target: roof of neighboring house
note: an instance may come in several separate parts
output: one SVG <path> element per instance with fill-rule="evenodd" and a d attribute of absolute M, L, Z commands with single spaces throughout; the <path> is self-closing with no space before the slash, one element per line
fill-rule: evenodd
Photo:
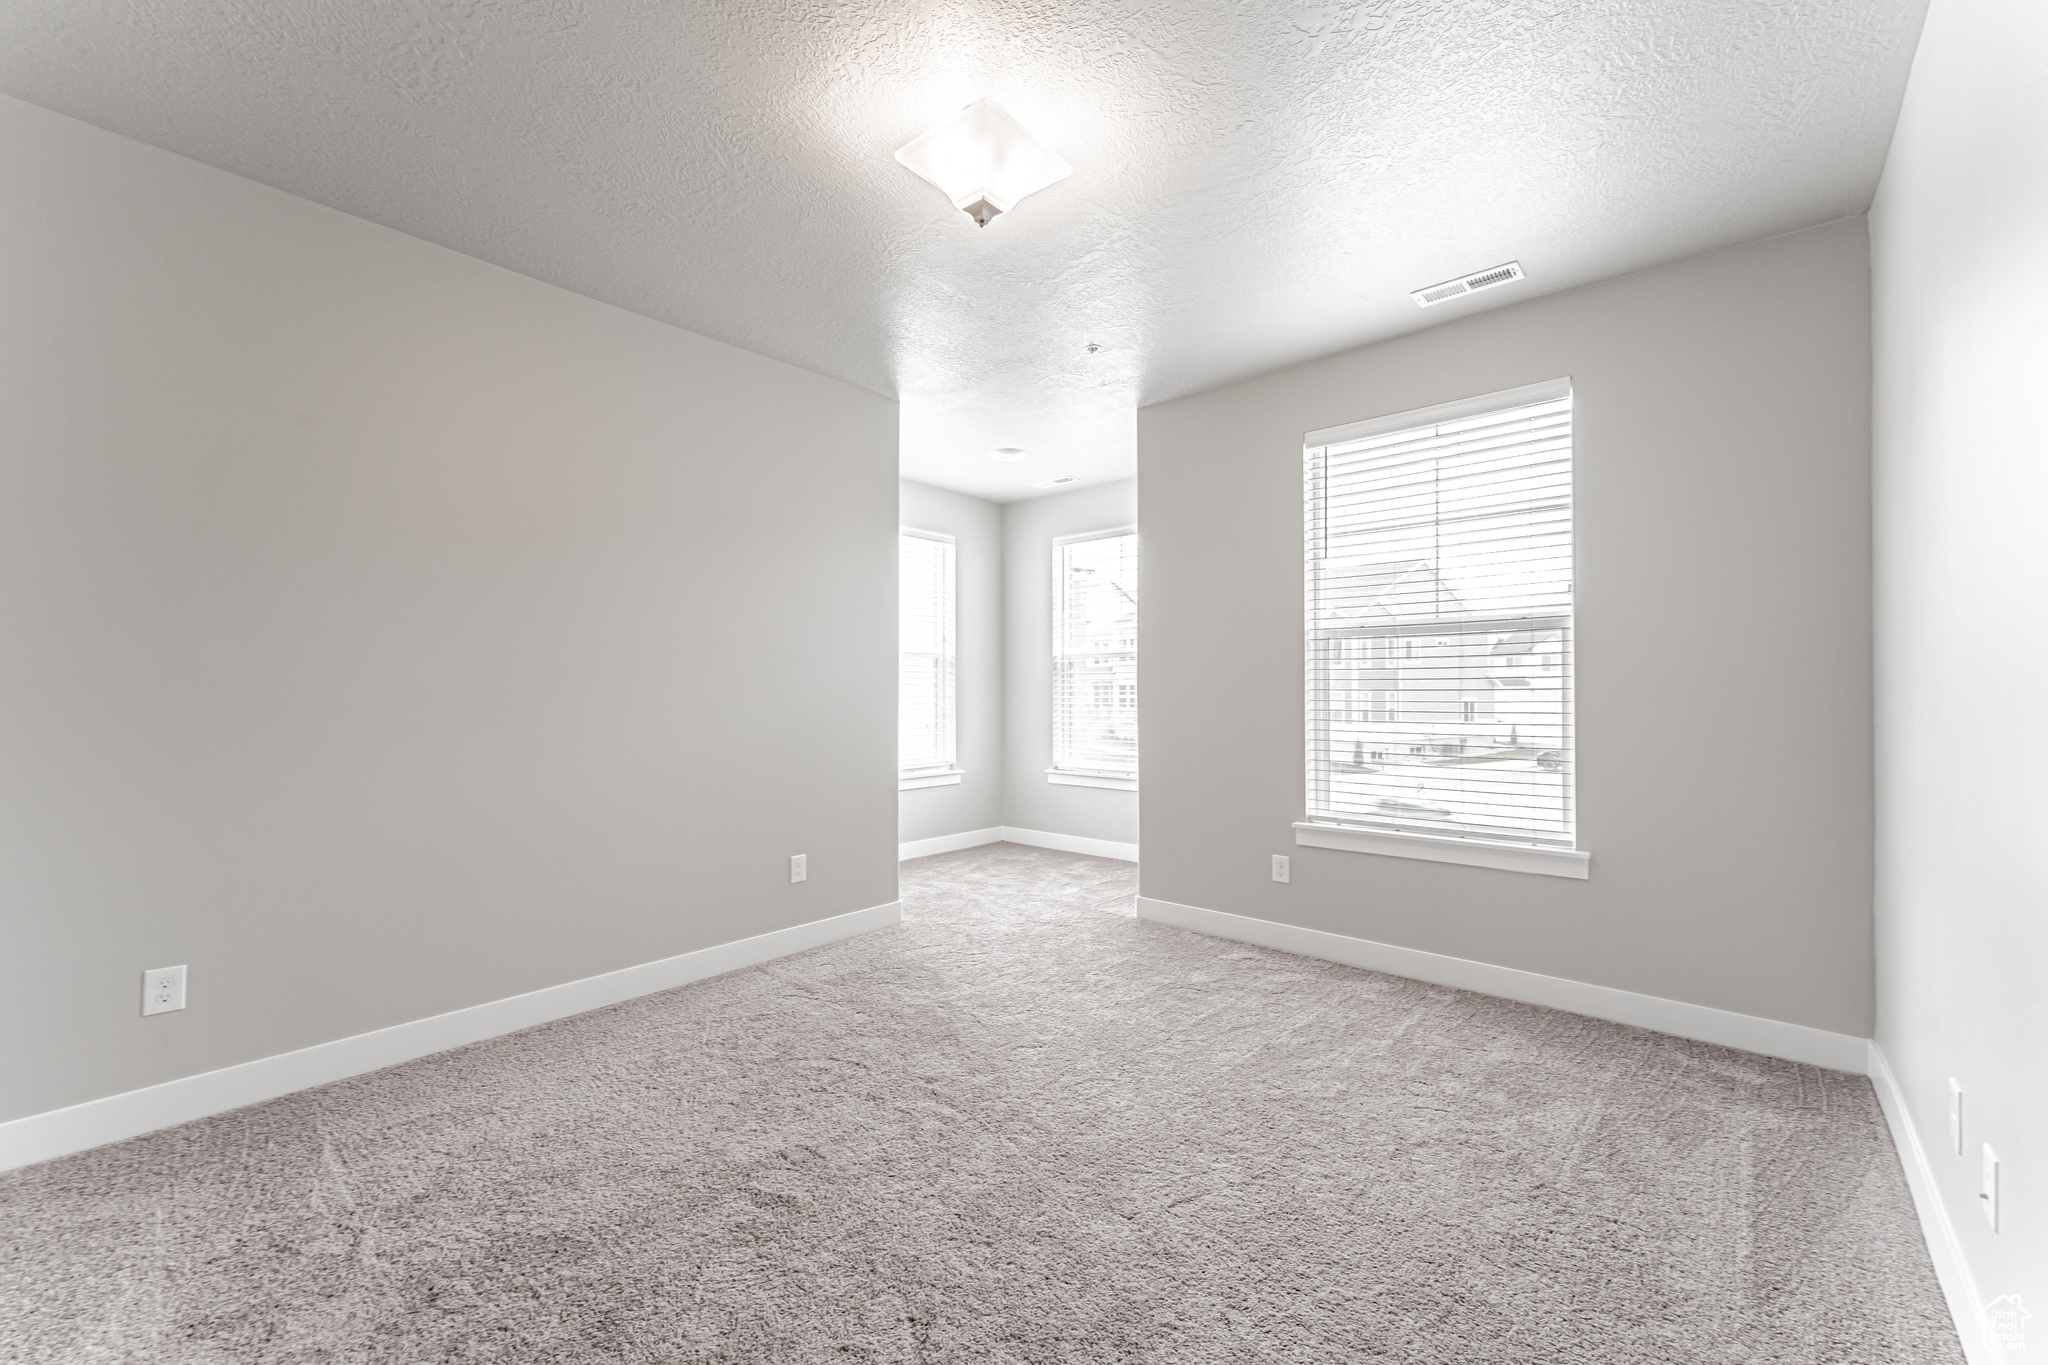
<path fill-rule="evenodd" d="M 1418 614 L 1439 615 L 1463 611 L 1463 604 L 1427 560 L 1413 559 L 1351 567 L 1326 579 L 1325 600 L 1343 603 L 1326 613 L 1326 618 L 1381 622 Z M 1426 611 L 1417 611 L 1427 603 Z"/>

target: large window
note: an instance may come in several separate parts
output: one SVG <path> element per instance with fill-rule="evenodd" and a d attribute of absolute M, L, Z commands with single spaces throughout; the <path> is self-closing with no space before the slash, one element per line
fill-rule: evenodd
<path fill-rule="evenodd" d="M 1054 730 L 1052 781 L 1073 780 L 1088 785 L 1133 786 L 1137 777 L 1136 654 L 1137 536 L 1128 531 L 1062 540 L 1055 545 L 1053 714 Z"/>
<path fill-rule="evenodd" d="M 959 781 L 955 768 L 955 552 L 952 537 L 908 530 L 899 537 L 899 778 L 908 787 Z"/>
<path fill-rule="evenodd" d="M 1568 384 L 1562 382 L 1311 435 L 1307 451 L 1308 810 L 1311 820 L 1374 829 L 1571 848 L 1574 840 L 1572 756 L 1572 401 Z"/>

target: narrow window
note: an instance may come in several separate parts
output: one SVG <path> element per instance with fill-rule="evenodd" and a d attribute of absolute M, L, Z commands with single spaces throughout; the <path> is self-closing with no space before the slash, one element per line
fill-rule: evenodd
<path fill-rule="evenodd" d="M 955 767 L 955 588 L 954 543 L 950 536 L 908 530 L 899 537 L 899 777 L 912 778 L 947 772 Z"/>
<path fill-rule="evenodd" d="M 1132 532 L 1117 532 L 1057 542 L 1054 548 L 1053 697 L 1053 771 L 1133 780 L 1137 777 L 1136 655 L 1137 536 Z"/>
<path fill-rule="evenodd" d="M 1456 406 L 1454 417 L 1361 424 L 1319 436 L 1307 450 L 1308 814 L 1313 821 L 1566 847 L 1574 844 L 1571 748 L 1572 530 L 1572 402 L 1568 386 L 1561 384 Z M 1371 707 L 1351 705 L 1351 661 L 1365 652 L 1380 666 Z"/>

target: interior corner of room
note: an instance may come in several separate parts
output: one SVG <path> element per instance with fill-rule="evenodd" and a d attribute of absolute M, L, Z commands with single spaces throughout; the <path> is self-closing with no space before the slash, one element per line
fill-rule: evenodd
<path fill-rule="evenodd" d="M 0 19 L 0 1125 L 0 1215 L 21 1233 L 0 1356 L 41 1359 L 600 1357 L 1158 1359 L 1759 1359 L 2019 1365 L 2048 1299 L 2048 883 L 2039 866 L 2048 476 L 2037 399 L 2048 364 L 2048 8 L 2032 0 L 1567 1 L 1542 13 L 1075 6 L 943 17 L 891 0 L 860 16 L 651 5 L 541 20 L 517 7 L 351 16 L 302 0 L 117 10 L 24 0 Z"/>
<path fill-rule="evenodd" d="M 999 841 L 1136 861 L 1138 831 L 1136 778 L 1101 768 L 1063 769 L 1056 732 L 1094 718 L 1073 716 L 1062 702 L 1094 703 L 1095 679 L 1065 672 L 1056 647 L 1063 546 L 1135 530 L 1135 480 L 1126 478 L 1004 503 L 904 479 L 901 516 L 907 555 L 923 553 L 919 541 L 936 534 L 949 538 L 952 547 L 950 607 L 932 602 L 930 581 L 906 557 L 903 575 L 903 673 L 898 733 L 906 739 L 950 725 L 954 757 L 905 752 L 900 798 L 900 857 L 911 858 Z M 933 611 L 948 611 L 955 637 L 946 643 L 952 691 L 944 695 L 925 684 L 935 661 L 927 650 L 912 654 L 911 637 Z M 1108 699 L 1128 728 L 1136 707 L 1133 659 L 1108 686 Z M 946 704 L 945 719 L 916 728 L 938 700 Z M 943 770 L 951 780 L 931 784 L 908 773 Z M 1129 693 L 1118 708 L 1117 686 Z"/>

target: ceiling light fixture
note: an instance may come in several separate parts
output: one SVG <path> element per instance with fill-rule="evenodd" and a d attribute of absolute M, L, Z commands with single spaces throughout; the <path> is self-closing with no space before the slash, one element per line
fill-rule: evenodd
<path fill-rule="evenodd" d="M 982 98 L 896 151 L 896 160 L 947 194 L 952 203 L 984 228 L 992 218 L 1013 208 L 1023 198 L 1069 175 L 1073 167 L 1038 141 L 992 99 Z"/>
<path fill-rule="evenodd" d="M 1079 482 L 1078 476 L 1064 475 L 1047 480 L 1033 483 L 1030 487 L 1044 489 L 1065 486 Z"/>
<path fill-rule="evenodd" d="M 989 458 L 995 462 L 1004 463 L 1017 463 L 1028 459 L 1028 453 L 1025 449 L 1012 447 L 992 449 L 989 453 Z"/>

